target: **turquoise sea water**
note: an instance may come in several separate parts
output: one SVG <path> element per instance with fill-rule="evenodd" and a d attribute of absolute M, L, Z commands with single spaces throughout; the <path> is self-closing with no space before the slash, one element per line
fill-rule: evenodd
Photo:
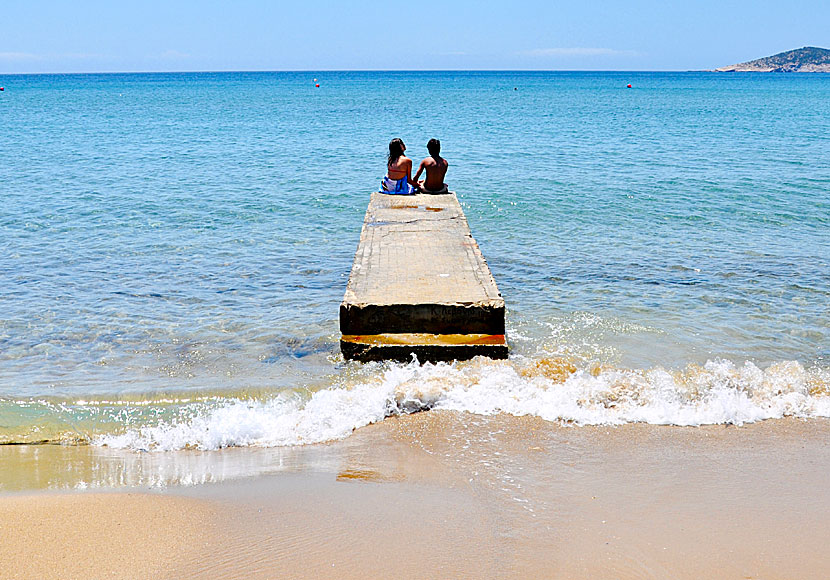
<path fill-rule="evenodd" d="M 139 448 L 218 447 L 226 445 L 282 445 L 328 440 L 393 413 L 426 406 L 489 413 L 531 414 L 576 424 L 639 421 L 684 424 L 751 421 L 785 415 L 828 416 L 830 406 L 830 76 L 817 74 L 408 72 L 0 75 L 0 151 L 0 442 L 73 441 Z M 384 172 L 386 145 L 393 136 L 403 138 L 417 163 L 430 137 L 440 138 L 451 165 L 447 180 L 461 200 L 473 232 L 507 301 L 511 359 L 432 366 L 345 363 L 338 354 L 338 306 L 346 284 L 368 198 Z"/>

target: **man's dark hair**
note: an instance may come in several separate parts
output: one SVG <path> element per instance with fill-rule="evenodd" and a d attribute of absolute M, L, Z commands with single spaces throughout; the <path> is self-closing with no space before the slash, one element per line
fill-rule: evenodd
<path fill-rule="evenodd" d="M 434 138 L 429 140 L 427 144 L 427 148 L 431 156 L 435 157 L 440 154 L 440 141 Z"/>

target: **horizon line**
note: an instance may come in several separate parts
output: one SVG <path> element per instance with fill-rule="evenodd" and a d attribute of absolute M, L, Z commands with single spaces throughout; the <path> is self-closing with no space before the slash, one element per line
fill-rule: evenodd
<path fill-rule="evenodd" d="M 720 72 L 713 69 L 495 69 L 351 69 L 344 69 L 244 69 L 194 70 L 137 70 L 115 71 L 62 71 L 18 72 L 0 72 L 0 76 L 69 75 L 94 74 L 104 75 L 109 74 L 184 74 L 251 73 L 310 73 L 343 72 L 385 72 L 390 73 L 413 72 L 481 72 L 527 73 L 564 72 L 605 73 L 649 73 L 662 72 L 671 73 L 694 72 Z"/>

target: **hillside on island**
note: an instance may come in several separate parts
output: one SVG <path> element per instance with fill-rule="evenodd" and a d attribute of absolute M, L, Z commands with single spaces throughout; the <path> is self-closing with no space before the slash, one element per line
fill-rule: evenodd
<path fill-rule="evenodd" d="M 805 47 L 799 49 L 783 52 L 775 55 L 725 67 L 715 69 L 716 72 L 830 72 L 830 50 L 816 47 Z"/>

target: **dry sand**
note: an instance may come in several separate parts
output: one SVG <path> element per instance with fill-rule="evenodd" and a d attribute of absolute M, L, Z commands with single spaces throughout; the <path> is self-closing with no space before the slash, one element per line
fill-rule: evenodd
<path fill-rule="evenodd" d="M 43 579 L 145 578 L 174 577 L 193 568 L 194 561 L 204 553 L 202 549 L 217 519 L 206 503 L 173 496 L 125 493 L 98 493 L 94 494 L 47 494 L 7 496 L 0 499 L 0 579 Z"/>
<path fill-rule="evenodd" d="M 0 499 L 0 577 L 357 578 L 371 577 L 536 578 L 711 578 L 816 579 L 830 577 L 826 546 L 830 530 L 830 421 L 783 420 L 739 427 L 684 428 L 635 425 L 613 428 L 562 427 L 534 418 L 484 417 L 448 412 L 432 412 L 392 419 L 360 430 L 344 441 L 287 450 L 232 449 L 206 454 L 165 454 L 201 472 L 189 474 L 194 480 L 218 483 L 169 487 L 164 493 L 136 494 L 93 493 L 8 495 Z M 110 481 L 112 473 L 137 469 L 128 455 L 118 467 L 101 468 L 114 457 L 101 450 L 40 450 L 43 466 L 59 464 L 63 475 L 44 477 L 51 487 L 72 487 L 70 464 L 86 479 L 91 471 L 76 466 L 97 460 L 101 481 Z M 31 450 L 0 450 L 0 469 L 12 468 L 18 456 L 31 458 Z M 181 469 L 169 479 L 181 484 Z"/>

